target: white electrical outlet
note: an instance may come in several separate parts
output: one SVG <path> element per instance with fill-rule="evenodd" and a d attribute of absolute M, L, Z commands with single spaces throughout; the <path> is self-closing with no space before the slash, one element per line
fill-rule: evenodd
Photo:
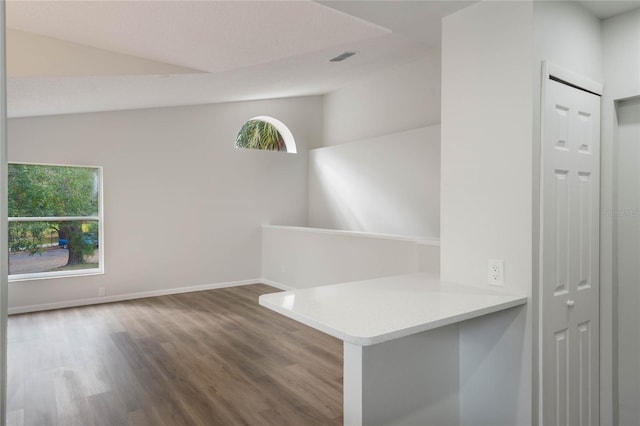
<path fill-rule="evenodd" d="M 99 287 L 98 290 L 98 296 L 101 297 L 106 295 L 106 291 L 105 287 Z"/>
<path fill-rule="evenodd" d="M 495 286 L 504 286 L 504 260 L 500 259 L 488 259 L 488 284 Z"/>

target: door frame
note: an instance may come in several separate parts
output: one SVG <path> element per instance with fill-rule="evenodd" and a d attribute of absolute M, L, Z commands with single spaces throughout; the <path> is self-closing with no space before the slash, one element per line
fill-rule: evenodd
<path fill-rule="evenodd" d="M 547 60 L 543 60 L 541 70 L 539 115 L 540 119 L 538 133 L 539 137 L 536 155 L 534 155 L 534 181 L 537 186 L 533 192 L 534 209 L 533 248 L 533 281 L 537 287 L 533 292 L 534 296 L 534 340 L 533 345 L 534 349 L 533 376 L 534 389 L 532 393 L 533 399 L 533 424 L 541 425 L 543 420 L 543 400 L 542 393 L 543 365 L 542 346 L 543 330 L 542 323 L 543 313 L 542 292 L 543 288 L 541 284 L 542 274 L 542 214 L 543 204 L 541 195 L 543 188 L 543 131 L 545 124 L 545 109 L 547 97 L 548 83 L 552 77 L 566 84 L 592 93 L 603 98 L 603 84 L 594 81 L 584 76 Z M 602 393 L 598 388 L 600 405 L 602 405 Z M 601 365 L 598 365 L 600 378 L 603 375 Z M 600 307 L 601 297 L 598 293 L 598 304 Z M 601 211 L 602 189 L 599 202 Z M 602 126 L 600 140 L 602 145 Z M 600 329 L 602 332 L 602 322 L 600 322 Z M 601 123 L 602 121 L 602 106 L 601 108 Z M 600 278 L 600 288 L 603 282 Z"/>

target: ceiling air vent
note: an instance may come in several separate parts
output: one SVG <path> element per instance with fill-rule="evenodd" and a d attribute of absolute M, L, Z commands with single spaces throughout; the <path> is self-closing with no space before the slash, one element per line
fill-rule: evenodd
<path fill-rule="evenodd" d="M 331 59 L 330 58 L 330 62 L 339 62 L 344 60 L 356 54 L 358 52 L 345 52 L 341 54 Z"/>

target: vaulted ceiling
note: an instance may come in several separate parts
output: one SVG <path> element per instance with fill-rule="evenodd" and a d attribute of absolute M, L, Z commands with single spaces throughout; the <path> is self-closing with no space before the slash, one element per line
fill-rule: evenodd
<path fill-rule="evenodd" d="M 6 3 L 7 28 L 8 112 L 10 117 L 127 109 L 247 100 L 326 93 L 383 68 L 400 65 L 429 56 L 437 57 L 440 42 L 441 18 L 475 2 L 471 1 L 391 0 L 381 1 L 351 0 L 319 1 L 163 0 L 45 1 L 11 0 Z M 585 1 L 594 13 L 604 16 L 638 2 Z M 342 62 L 329 62 L 331 58 L 347 51 L 356 51 L 356 55 Z"/>

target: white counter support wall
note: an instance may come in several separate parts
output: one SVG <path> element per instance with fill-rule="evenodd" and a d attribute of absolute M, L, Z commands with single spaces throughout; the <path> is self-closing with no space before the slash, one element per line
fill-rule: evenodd
<path fill-rule="evenodd" d="M 449 426 L 458 424 L 458 325 L 452 325 L 370 346 L 359 346 L 344 341 L 344 422 L 345 426 L 360 425 L 372 425 L 415 424 Z"/>

